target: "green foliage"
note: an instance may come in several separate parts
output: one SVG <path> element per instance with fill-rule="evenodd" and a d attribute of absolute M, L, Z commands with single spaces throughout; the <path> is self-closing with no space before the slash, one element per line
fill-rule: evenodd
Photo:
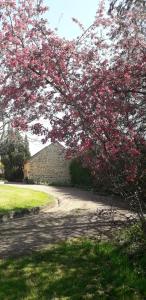
<path fill-rule="evenodd" d="M 146 238 L 145 233 L 144 233 L 140 222 L 136 222 L 135 224 L 130 226 L 123 230 L 120 230 L 120 231 L 117 235 L 116 239 L 120 245 L 124 246 L 124 251 L 129 253 L 130 255 L 131 253 L 135 254 L 143 249 L 146 248 Z"/>
<path fill-rule="evenodd" d="M 4 178 L 4 166 L 0 160 L 0 180 Z M 0 157 L 0 159 L 1 159 L 1 158 Z"/>
<path fill-rule="evenodd" d="M 82 240 L 75 240 L 52 246 L 47 250 L 24 257 L 6 260 L 0 262 L 0 299 L 6 300 L 39 300 L 59 299 L 82 300 L 87 299 L 118 300 L 139 300 L 146 299 L 146 255 L 144 249 L 141 255 L 131 256 L 127 253 L 118 245 L 114 245 L 110 243 L 101 242 L 99 243 L 84 239 Z"/>
<path fill-rule="evenodd" d="M 18 130 L 10 128 L 9 127 L 7 137 L 4 139 L 1 150 L 1 160 L 4 166 L 4 171 L 5 179 L 9 180 L 10 181 L 21 181 L 23 178 L 23 166 L 25 161 L 30 158 L 29 146 L 27 138 L 23 139 Z"/>
<path fill-rule="evenodd" d="M 31 178 L 25 177 L 23 181 L 24 183 L 29 184 L 35 184 L 35 182 L 33 178 Z M 37 182 L 37 184 L 38 184 L 38 183 Z"/>
<path fill-rule="evenodd" d="M 46 183 L 50 186 L 63 187 L 71 187 L 72 186 L 70 182 L 66 181 L 62 182 L 64 181 L 55 181 L 57 182 L 52 182 Z"/>
<path fill-rule="evenodd" d="M 0 170 L 3 171 L 4 166 L 0 160 Z"/>
<path fill-rule="evenodd" d="M 145 203 L 146 203 L 146 148 L 141 146 L 141 155 L 139 165 L 139 172 L 141 176 L 139 176 L 139 181 L 138 183 L 141 190 L 142 197 Z"/>
<path fill-rule="evenodd" d="M 25 141 L 23 141 L 25 149 L 25 153 L 26 159 L 29 159 L 31 155 L 30 156 L 29 144 L 28 139 L 26 134 L 24 140 Z"/>
<path fill-rule="evenodd" d="M 91 187 L 93 184 L 93 179 L 91 174 L 88 168 L 84 167 L 82 164 L 81 160 L 76 158 L 71 161 L 70 168 L 71 181 L 72 185 L 79 186 L 87 187 Z"/>

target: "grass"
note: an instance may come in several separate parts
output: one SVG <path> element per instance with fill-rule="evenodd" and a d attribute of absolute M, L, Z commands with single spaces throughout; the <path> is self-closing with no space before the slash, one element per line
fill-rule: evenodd
<path fill-rule="evenodd" d="M 144 250 L 140 250 L 133 255 L 127 252 L 128 247 L 126 249 L 120 246 L 105 242 L 97 242 L 85 240 L 74 240 L 53 246 L 46 250 L 27 256 L 15 259 L 4 260 L 0 261 L 0 300 L 47 300 L 51 299 L 74 300 L 90 299 L 115 300 L 146 300 L 146 255 Z"/>
<path fill-rule="evenodd" d="M 1 186 L 0 187 L 0 213 L 8 212 L 12 210 L 17 211 L 15 210 L 20 210 L 24 208 L 32 208 L 38 206 L 42 206 L 47 204 L 53 202 L 54 198 L 52 195 L 49 195 L 43 192 L 36 191 L 24 188 L 20 188 L 8 186 L 7 185 L 3 185 Z"/>

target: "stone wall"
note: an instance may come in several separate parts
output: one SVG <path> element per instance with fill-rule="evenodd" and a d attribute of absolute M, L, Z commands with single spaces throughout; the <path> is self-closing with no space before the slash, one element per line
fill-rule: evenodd
<path fill-rule="evenodd" d="M 69 183 L 70 181 L 69 166 L 69 161 L 65 159 L 65 149 L 61 144 L 57 143 L 51 144 L 40 151 L 31 158 L 29 162 L 29 169 L 27 165 L 28 173 L 28 178 L 32 179 L 35 181 L 39 181 L 51 183 Z"/>
<path fill-rule="evenodd" d="M 30 169 L 30 162 L 28 161 L 26 161 L 24 165 L 23 171 L 24 175 L 24 178 L 29 177 Z"/>

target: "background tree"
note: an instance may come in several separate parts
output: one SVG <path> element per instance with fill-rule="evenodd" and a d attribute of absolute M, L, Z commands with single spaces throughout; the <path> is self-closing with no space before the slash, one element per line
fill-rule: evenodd
<path fill-rule="evenodd" d="M 7 131 L 8 125 L 10 121 L 9 115 L 7 110 L 6 107 L 3 107 L 2 99 L 0 97 L 0 149 L 1 149 L 1 145 L 4 137 L 5 136 Z M 1 153 L 1 150 L 0 151 Z"/>
<path fill-rule="evenodd" d="M 27 135 L 25 135 L 23 143 L 24 143 L 25 152 L 26 160 L 30 158 L 30 152 L 29 147 L 29 143 Z"/>
<path fill-rule="evenodd" d="M 8 132 L 8 133 L 6 137 L 3 142 L 1 160 L 4 166 L 4 171 L 5 179 L 9 180 L 10 181 L 15 181 L 22 180 L 23 178 L 23 168 L 25 160 L 29 159 L 30 155 L 28 141 L 27 143 L 27 138 L 23 139 L 18 130 L 15 130 L 9 127 Z"/>
<path fill-rule="evenodd" d="M 4 167 L 1 161 L 1 156 L 0 159 L 0 178 L 3 178 L 4 174 Z"/>

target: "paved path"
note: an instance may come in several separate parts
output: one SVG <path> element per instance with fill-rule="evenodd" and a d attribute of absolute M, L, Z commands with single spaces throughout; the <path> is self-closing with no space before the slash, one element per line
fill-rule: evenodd
<path fill-rule="evenodd" d="M 45 207 L 38 215 L 25 217 L 20 219 L 16 219 L 7 223 L 0 225 L 0 258 L 12 256 L 16 257 L 20 255 L 29 253 L 37 249 L 43 248 L 49 244 L 75 237 L 84 236 L 104 238 L 110 238 L 115 228 L 118 228 L 125 224 L 125 220 L 131 216 L 131 214 L 119 200 L 117 200 L 113 197 L 105 197 L 96 195 L 90 192 L 85 191 L 73 188 L 59 188 L 40 185 L 16 185 L 19 187 L 28 188 L 36 190 L 44 191 L 55 196 L 56 200 L 56 203 L 54 207 Z"/>

